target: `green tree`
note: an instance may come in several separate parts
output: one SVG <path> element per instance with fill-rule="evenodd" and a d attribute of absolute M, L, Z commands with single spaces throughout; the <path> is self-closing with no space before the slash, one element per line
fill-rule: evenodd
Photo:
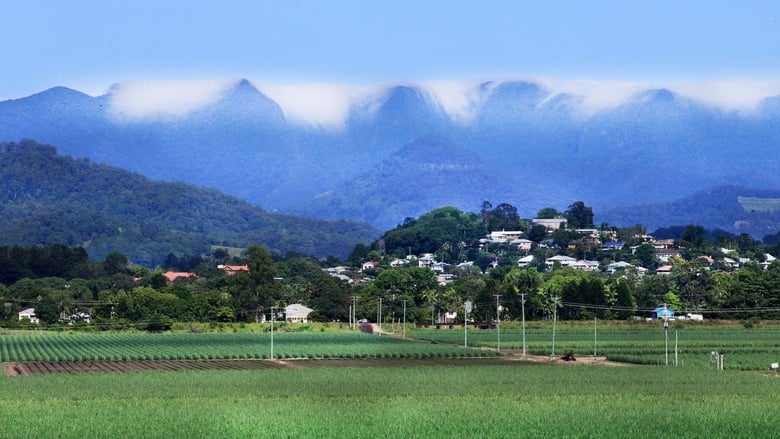
<path fill-rule="evenodd" d="M 269 307 L 273 304 L 274 294 L 279 286 L 275 284 L 276 268 L 269 252 L 263 247 L 259 245 L 253 245 L 245 250 L 244 257 L 249 270 L 235 275 L 235 281 L 233 292 L 236 308 L 246 316 L 250 309 L 254 312 L 254 321 L 259 322 L 262 310 Z"/>
<path fill-rule="evenodd" d="M 689 242 L 692 246 L 696 248 L 700 247 L 704 241 L 706 234 L 706 230 L 703 226 L 690 224 L 686 226 L 682 236 L 682 240 Z"/>
<path fill-rule="evenodd" d="M 586 206 L 584 202 L 580 201 L 576 201 L 568 207 L 568 209 L 563 213 L 567 220 L 569 227 L 577 229 L 582 228 L 589 228 L 593 227 L 593 221 L 594 215 L 591 207 Z"/>
<path fill-rule="evenodd" d="M 528 239 L 532 241 L 537 243 L 543 241 L 548 236 L 546 227 L 540 224 L 534 224 L 530 229 L 528 233 Z"/>
<path fill-rule="evenodd" d="M 637 307 L 636 301 L 631 292 L 629 284 L 625 279 L 617 279 L 612 285 L 615 295 L 615 305 L 619 308 L 617 312 L 617 317 L 621 319 L 628 319 L 635 314 Z"/>
<path fill-rule="evenodd" d="M 553 219 L 559 217 L 560 215 L 557 211 L 557 210 L 551 207 L 545 207 L 538 211 L 536 218 L 541 219 Z"/>

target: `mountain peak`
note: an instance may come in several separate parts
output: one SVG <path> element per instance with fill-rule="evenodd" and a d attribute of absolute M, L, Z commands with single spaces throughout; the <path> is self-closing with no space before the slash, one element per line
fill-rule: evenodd
<path fill-rule="evenodd" d="M 227 88 L 227 94 L 236 95 L 249 95 L 262 94 L 249 80 L 245 79 L 240 79 Z"/>

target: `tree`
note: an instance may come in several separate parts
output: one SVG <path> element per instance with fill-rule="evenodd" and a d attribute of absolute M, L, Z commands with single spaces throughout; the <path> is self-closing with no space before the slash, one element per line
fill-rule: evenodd
<path fill-rule="evenodd" d="M 593 221 L 594 215 L 591 207 L 586 206 L 583 201 L 576 201 L 568 207 L 564 214 L 570 227 L 577 229 L 580 228 L 588 228 L 593 227 Z"/>
<path fill-rule="evenodd" d="M 653 245 L 647 244 L 643 244 L 636 248 L 634 253 L 634 257 L 639 264 L 641 266 L 649 270 L 653 270 L 657 268 L 656 249 Z"/>
<path fill-rule="evenodd" d="M 276 276 L 276 269 L 270 254 L 266 249 L 259 245 L 252 245 L 244 253 L 249 270 L 245 275 L 248 281 L 248 286 L 254 298 L 255 316 L 255 321 L 259 322 L 261 309 L 270 305 L 273 297 L 274 287 L 274 279 Z"/>
<path fill-rule="evenodd" d="M 528 239 L 534 242 L 540 242 L 547 238 L 547 230 L 545 226 L 540 224 L 534 224 L 530 229 L 528 233 Z"/>
<path fill-rule="evenodd" d="M 705 239 L 706 231 L 704 227 L 699 225 L 694 225 L 690 224 L 686 226 L 682 236 L 682 240 L 689 242 L 692 246 L 697 248 L 701 246 Z"/>
<path fill-rule="evenodd" d="M 103 268 L 106 274 L 111 275 L 116 274 L 123 273 L 127 272 L 128 260 L 124 255 L 117 253 L 111 253 L 106 256 L 103 262 Z"/>
<path fill-rule="evenodd" d="M 491 211 L 493 207 L 489 201 L 483 201 L 480 212 L 482 220 L 483 227 L 485 228 L 485 232 L 488 232 L 490 217 Z"/>
<path fill-rule="evenodd" d="M 488 231 L 498 230 L 514 230 L 518 228 L 520 219 L 517 208 L 507 203 L 501 203 L 494 209 L 489 212 Z"/>
<path fill-rule="evenodd" d="M 617 279 L 613 285 L 615 297 L 615 305 L 620 308 L 617 313 L 617 317 L 623 319 L 628 319 L 635 313 L 637 308 L 636 301 L 630 290 L 629 283 L 623 279 Z"/>
<path fill-rule="evenodd" d="M 559 214 L 556 209 L 555 209 L 551 207 L 547 207 L 543 208 L 537 213 L 536 218 L 541 219 L 551 219 L 555 218 L 559 216 Z"/>

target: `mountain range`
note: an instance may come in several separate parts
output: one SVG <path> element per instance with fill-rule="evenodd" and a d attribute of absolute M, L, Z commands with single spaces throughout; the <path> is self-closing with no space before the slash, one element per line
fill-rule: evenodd
<path fill-rule="evenodd" d="M 553 92 L 539 84 L 525 81 L 485 82 L 477 87 L 468 118 L 455 118 L 430 93 L 414 85 L 387 86 L 371 104 L 351 104 L 340 127 L 325 127 L 292 120 L 280 105 L 247 81 L 242 79 L 225 88 L 218 97 L 187 112 L 153 117 L 124 117 L 116 108 L 122 85 L 97 98 L 59 86 L 28 97 L 0 102 L 0 140 L 32 139 L 55 146 L 60 153 L 133 171 L 155 180 L 178 181 L 213 188 L 267 209 L 323 219 L 352 219 L 387 229 L 443 205 L 476 212 L 482 201 L 506 202 L 518 207 L 521 216 L 532 217 L 542 207 L 563 209 L 578 199 L 593 207 L 597 220 L 632 224 L 649 220 L 648 227 L 669 225 L 684 219 L 677 207 L 686 209 L 692 222 L 729 231 L 751 233 L 759 237 L 777 225 L 771 218 L 758 225 L 735 217 L 712 219 L 702 213 L 705 193 L 731 197 L 729 206 L 741 206 L 736 199 L 779 189 L 780 97 L 767 97 L 752 111 L 726 111 L 664 89 L 649 89 L 631 96 L 622 103 L 592 111 L 583 111 L 583 95 Z"/>
<path fill-rule="evenodd" d="M 25 246 L 63 244 L 70 246 L 83 246 L 94 259 L 102 259 L 111 252 L 121 253 L 137 264 L 153 267 L 161 263 L 167 255 L 197 255 L 208 253 L 211 246 L 245 248 L 252 244 L 261 244 L 273 252 L 282 255 L 292 252 L 312 256 L 345 258 L 358 242 L 370 242 L 380 234 L 378 230 L 366 224 L 349 221 L 324 221 L 277 213 L 270 213 L 235 197 L 189 184 L 153 181 L 136 173 L 80 159 L 58 155 L 54 147 L 29 141 L 16 143 L 0 143 L 0 245 L 21 245 Z"/>

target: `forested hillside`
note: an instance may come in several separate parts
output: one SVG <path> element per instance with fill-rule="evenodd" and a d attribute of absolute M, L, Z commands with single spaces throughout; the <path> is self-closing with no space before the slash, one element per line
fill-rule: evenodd
<path fill-rule="evenodd" d="M 329 255 L 344 256 L 354 247 L 355 243 L 374 239 L 380 233 L 368 225 L 347 221 L 328 222 L 272 213 L 217 191 L 180 183 L 154 182 L 140 175 L 81 159 L 59 156 L 54 147 L 30 141 L 0 144 L 0 245 L 39 245 L 62 244 L 70 246 L 85 246 L 91 257 L 100 259 L 113 252 L 123 253 L 134 263 L 151 266 L 158 264 L 169 254 L 201 254 L 211 245 L 242 247 L 258 243 L 277 253 L 295 252 L 322 257 Z"/>

